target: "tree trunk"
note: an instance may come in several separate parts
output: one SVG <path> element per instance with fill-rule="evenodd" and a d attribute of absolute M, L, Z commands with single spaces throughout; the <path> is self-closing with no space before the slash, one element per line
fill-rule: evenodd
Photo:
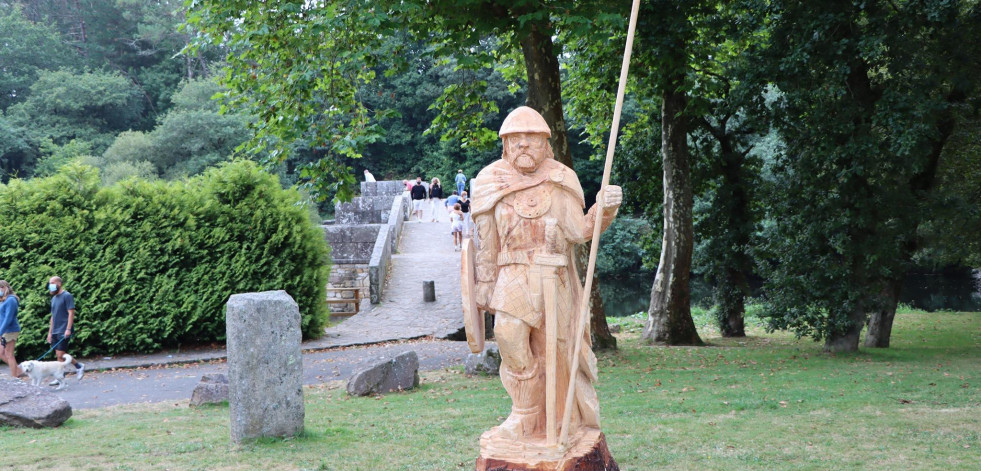
<path fill-rule="evenodd" d="M 646 342 L 673 345 L 703 345 L 691 318 L 689 282 L 693 249 L 692 189 L 690 182 L 690 169 L 684 111 L 686 106 L 686 93 L 677 91 L 681 87 L 669 86 L 663 94 L 662 115 L 662 134 L 664 231 L 660 261 L 652 289 L 648 318 L 642 337 Z M 683 83 L 684 74 L 678 74 L 672 81 L 673 85 Z"/>
<path fill-rule="evenodd" d="M 868 333 L 865 342 L 865 346 L 871 348 L 888 348 L 890 343 L 891 331 L 897 308 L 902 287 L 903 278 L 899 278 L 887 282 L 881 293 L 881 306 L 873 312 L 869 319 L 868 328 Z"/>
<path fill-rule="evenodd" d="M 723 186 L 719 191 L 727 190 L 722 194 L 728 194 L 724 207 L 726 211 L 724 224 L 727 231 L 735 236 L 734 244 L 726 248 L 728 254 L 719 254 L 721 259 L 728 262 L 725 272 L 716 289 L 716 303 L 719 310 L 717 318 L 722 337 L 745 337 L 744 315 L 745 311 L 745 299 L 749 291 L 747 272 L 751 272 L 752 261 L 746 250 L 750 244 L 752 228 L 747 183 L 743 177 L 746 156 L 746 152 L 737 152 L 733 143 L 733 136 L 727 132 L 728 116 L 713 133 L 719 142 L 721 150 Z"/>
<path fill-rule="evenodd" d="M 857 352 L 859 348 L 860 333 L 865 323 L 865 312 L 863 307 L 864 303 L 861 303 L 853 309 L 849 316 L 850 327 L 844 333 L 835 333 L 828 336 L 825 343 L 824 351 L 832 353 Z"/>
<path fill-rule="evenodd" d="M 551 143 L 557 160 L 570 168 L 574 168 L 568 140 L 561 99 L 561 79 L 558 60 L 554 52 L 551 31 L 532 25 L 531 31 L 521 42 L 528 77 L 526 105 L 538 111 L 549 124 L 552 132 Z"/>
<path fill-rule="evenodd" d="M 556 160 L 573 169 L 574 167 L 568 140 L 561 99 L 561 79 L 558 60 L 554 52 L 551 32 L 546 28 L 535 25 L 521 42 L 528 78 L 526 105 L 538 111 L 550 126 L 552 133 L 551 142 Z M 600 295 L 598 279 L 594 279 L 590 296 L 590 324 L 594 350 L 616 348 L 616 339 L 609 331 L 605 313 Z M 585 275 L 588 258 L 588 243 L 577 248 L 577 254 L 585 254 L 576 257 L 577 269 L 581 277 Z"/>
<path fill-rule="evenodd" d="M 745 278 L 742 273 L 736 270 L 728 270 L 725 277 L 716 289 L 715 294 L 720 332 L 723 337 L 745 337 L 744 317 L 745 309 L 745 296 L 744 287 L 746 283 Z"/>

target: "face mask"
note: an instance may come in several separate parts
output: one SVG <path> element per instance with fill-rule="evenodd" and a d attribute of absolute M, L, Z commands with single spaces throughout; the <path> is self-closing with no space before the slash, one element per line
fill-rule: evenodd
<path fill-rule="evenodd" d="M 55 292 L 58 290 L 58 286 L 57 285 L 53 283 L 49 283 L 48 288 L 51 293 Z"/>

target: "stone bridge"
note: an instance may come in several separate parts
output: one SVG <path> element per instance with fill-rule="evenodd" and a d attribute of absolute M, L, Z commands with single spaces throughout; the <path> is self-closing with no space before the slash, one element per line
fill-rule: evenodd
<path fill-rule="evenodd" d="M 428 337 L 464 340 L 459 278 L 460 268 L 460 253 L 454 250 L 449 223 L 409 222 L 409 198 L 400 181 L 361 182 L 361 196 L 335 207 L 335 221 L 323 226 L 327 240 L 332 247 L 333 264 L 328 288 L 361 287 L 360 313 L 339 323 L 337 318 L 332 319 L 335 325 L 326 329 L 326 341 L 331 344 L 366 344 L 402 339 Z M 435 281 L 436 302 L 423 302 L 423 281 Z M 350 296 L 351 292 L 336 292 L 333 296 Z M 430 221 L 430 208 L 423 217 L 423 221 Z"/>

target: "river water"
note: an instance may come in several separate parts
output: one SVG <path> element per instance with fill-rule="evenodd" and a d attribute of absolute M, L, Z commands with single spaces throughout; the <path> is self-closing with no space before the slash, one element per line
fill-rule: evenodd
<path fill-rule="evenodd" d="M 901 302 L 915 308 L 931 311 L 945 310 L 954 311 L 981 311 L 981 270 L 939 273 L 912 273 L 905 279 Z M 636 275 L 614 278 L 602 278 L 600 285 L 606 311 L 608 316 L 624 316 L 647 310 L 649 306 L 650 294 L 654 273 L 642 273 Z M 691 285 L 692 304 L 708 308 L 712 305 L 711 286 L 699 277 L 692 277 Z"/>

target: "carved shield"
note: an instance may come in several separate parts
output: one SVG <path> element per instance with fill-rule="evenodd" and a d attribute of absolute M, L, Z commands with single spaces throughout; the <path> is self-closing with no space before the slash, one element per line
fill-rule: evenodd
<path fill-rule="evenodd" d="M 483 351 L 485 340 L 485 326 L 483 313 L 478 309 L 476 301 L 476 277 L 475 273 L 476 263 L 476 249 L 472 239 L 468 238 L 463 241 L 461 268 L 461 288 L 463 313 L 466 333 L 468 344 L 472 352 L 478 354 Z"/>

